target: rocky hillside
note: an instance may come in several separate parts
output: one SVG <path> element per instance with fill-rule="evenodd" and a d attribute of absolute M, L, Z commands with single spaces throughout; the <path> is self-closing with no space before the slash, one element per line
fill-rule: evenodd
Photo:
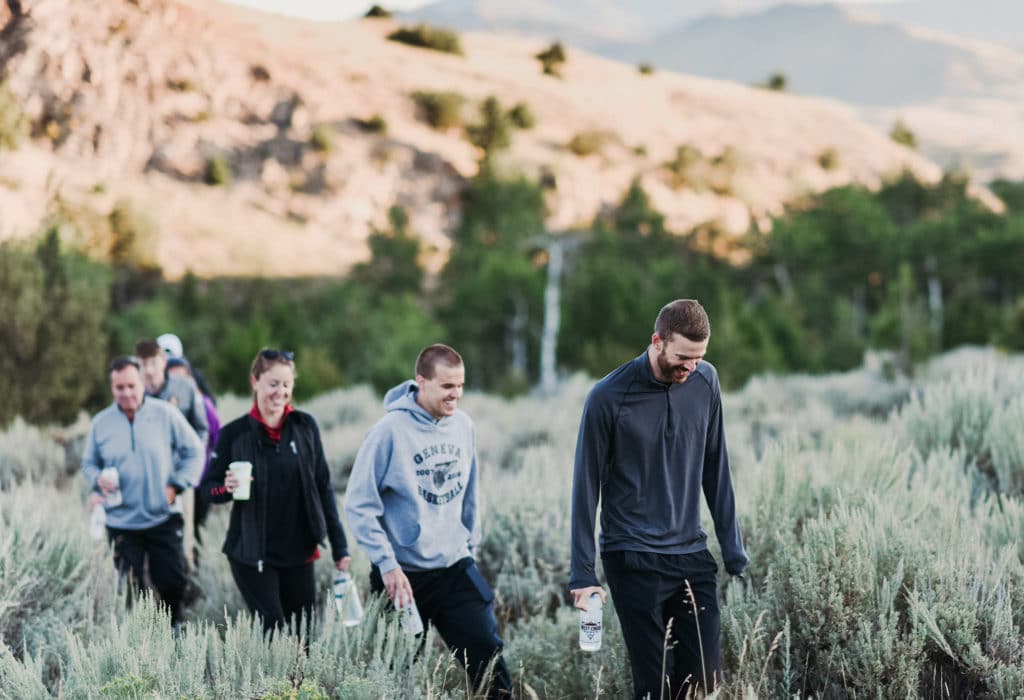
<path fill-rule="evenodd" d="M 617 200 L 637 176 L 676 231 L 709 221 L 739 232 L 810 192 L 852 181 L 873 184 L 892 172 L 909 167 L 925 180 L 939 177 L 938 167 L 890 140 L 835 103 L 669 73 L 642 74 L 636 68 L 572 50 L 559 78 L 543 75 L 534 56 L 544 43 L 482 34 L 462 35 L 462 56 L 421 49 L 386 40 L 397 26 L 387 19 L 317 25 L 201 0 L 107 0 L 99 4 L 60 0 L 9 0 L 0 6 L 0 74 L 32 131 L 18 149 L 0 151 L 0 237 L 30 234 L 55 204 L 105 214 L 124 200 L 151 216 L 158 234 L 155 255 L 168 274 L 338 274 L 366 255 L 365 238 L 372 226 L 384 226 L 388 208 L 398 203 L 409 210 L 412 226 L 434 250 L 433 264 L 443 259 L 463 180 L 475 174 L 480 154 L 457 125 L 440 131 L 426 124 L 411 96 L 415 91 L 455 91 L 465 97 L 464 122 L 476 121 L 478 102 L 495 94 L 506 108 L 522 101 L 536 120 L 533 129 L 516 131 L 511 148 L 498 159 L 501 167 L 551 181 L 549 226 L 556 229 L 585 225 L 601 207 Z M 687 146 L 674 172 L 663 164 L 676 158 L 680 146 Z"/>

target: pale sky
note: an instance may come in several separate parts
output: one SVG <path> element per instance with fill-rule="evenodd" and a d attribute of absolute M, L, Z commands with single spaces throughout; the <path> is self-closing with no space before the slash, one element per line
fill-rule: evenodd
<path fill-rule="evenodd" d="M 341 20 L 361 16 L 375 2 L 360 0 L 223 0 L 231 3 L 250 7 L 261 10 L 321 21 Z M 430 0 L 385 0 L 377 3 L 390 10 L 407 10 L 427 4 Z M 888 2 L 893 0 L 843 0 L 848 3 Z"/>
<path fill-rule="evenodd" d="M 375 3 L 362 0 L 224 0 L 235 4 L 242 5 L 265 11 L 295 16 L 320 21 L 342 20 L 360 16 Z M 426 4 L 430 0 L 385 0 L 377 3 L 390 10 L 406 10 Z"/>

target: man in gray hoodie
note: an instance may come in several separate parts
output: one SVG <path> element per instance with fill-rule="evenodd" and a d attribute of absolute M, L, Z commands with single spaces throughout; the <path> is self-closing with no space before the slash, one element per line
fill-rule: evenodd
<path fill-rule="evenodd" d="M 416 379 L 399 384 L 386 394 L 384 403 L 387 413 L 369 432 L 358 453 L 347 486 L 344 509 L 350 530 L 372 560 L 371 587 L 378 592 L 385 590 L 396 606 L 404 608 L 414 599 L 424 623 L 433 625 L 458 659 L 466 666 L 476 688 L 485 682 L 486 665 L 496 659 L 487 689 L 488 697 L 511 697 L 511 678 L 501 654 L 502 646 L 493 611 L 493 593 L 473 561 L 472 552 L 480 540 L 477 512 L 477 463 L 474 426 L 470 418 L 456 407 L 463 391 L 465 371 L 461 356 L 450 347 L 438 344 L 423 349 L 416 361 Z"/>
<path fill-rule="evenodd" d="M 179 624 L 181 616 L 181 600 L 186 583 L 182 542 L 184 524 L 177 495 L 197 482 L 205 461 L 205 448 L 199 437 L 176 408 L 167 402 L 146 396 L 140 362 L 135 357 L 121 357 L 110 363 L 110 380 L 114 403 L 93 417 L 82 459 L 82 472 L 87 485 L 105 497 L 108 535 L 114 546 L 115 563 L 123 575 L 132 574 L 139 585 L 143 582 L 144 560 L 148 554 L 150 577 L 161 598 L 170 608 L 172 624 Z"/>

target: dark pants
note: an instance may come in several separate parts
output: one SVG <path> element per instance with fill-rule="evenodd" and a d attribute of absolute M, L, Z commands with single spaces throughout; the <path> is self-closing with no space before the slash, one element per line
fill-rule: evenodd
<path fill-rule="evenodd" d="M 194 503 L 193 517 L 195 545 L 193 549 L 193 559 L 195 567 L 198 568 L 200 557 L 200 547 L 203 543 L 201 532 L 201 527 L 204 525 L 210 511 L 211 505 L 209 498 L 204 489 L 196 488 L 194 491 Z"/>
<path fill-rule="evenodd" d="M 149 576 L 162 601 L 170 608 L 172 624 L 181 622 L 181 603 L 186 583 L 185 562 L 182 542 L 183 536 L 183 518 L 176 513 L 165 522 L 147 529 L 133 530 L 108 527 L 108 537 L 114 548 L 114 562 L 122 576 L 133 578 L 136 586 L 140 588 L 144 586 L 145 558 L 149 557 Z"/>
<path fill-rule="evenodd" d="M 705 550 L 691 554 L 671 555 L 626 551 L 603 552 L 602 561 L 631 662 L 635 698 L 653 697 L 681 698 L 698 687 L 710 692 L 720 681 L 720 618 L 716 585 L 717 564 L 709 551 Z M 666 643 L 666 629 L 671 619 L 671 630 Z M 662 677 L 663 658 L 666 672 Z"/>
<path fill-rule="evenodd" d="M 293 633 L 299 634 L 301 620 L 305 618 L 308 624 L 312 614 L 315 596 L 314 566 L 312 562 L 290 567 L 277 567 L 265 564 L 261 573 L 256 567 L 239 563 L 229 559 L 233 577 L 250 611 L 262 617 L 264 631 L 270 633 L 274 630 L 288 626 Z"/>
<path fill-rule="evenodd" d="M 424 626 L 433 625 L 451 651 L 466 668 L 476 689 L 481 687 L 487 666 L 493 658 L 497 657 L 486 693 L 489 698 L 512 698 L 512 684 L 507 666 L 501 654 L 503 643 L 499 635 L 493 609 L 493 592 L 482 576 L 472 558 L 467 557 L 448 568 L 422 572 L 406 571 Z M 371 590 L 378 593 L 385 589 L 378 567 L 373 566 L 370 577 Z"/>

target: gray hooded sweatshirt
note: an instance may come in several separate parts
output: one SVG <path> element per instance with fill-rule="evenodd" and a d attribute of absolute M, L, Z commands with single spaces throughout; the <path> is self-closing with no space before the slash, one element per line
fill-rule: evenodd
<path fill-rule="evenodd" d="M 348 482 L 344 503 L 344 510 L 348 525 L 356 540 L 367 552 L 372 563 L 385 573 L 399 566 L 408 571 L 422 571 L 447 567 L 468 556 L 479 541 L 476 513 L 477 464 L 474 427 L 468 415 L 461 411 L 438 420 L 416 402 L 418 387 L 411 379 L 391 389 L 385 396 L 384 406 L 388 413 L 371 428 L 358 453 Z"/>

